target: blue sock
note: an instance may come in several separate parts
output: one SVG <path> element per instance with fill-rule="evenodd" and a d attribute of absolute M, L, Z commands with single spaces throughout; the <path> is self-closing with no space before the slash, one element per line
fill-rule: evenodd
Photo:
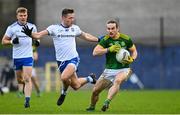
<path fill-rule="evenodd" d="M 29 103 L 30 99 L 30 97 L 25 97 L 26 104 L 27 103 Z"/>

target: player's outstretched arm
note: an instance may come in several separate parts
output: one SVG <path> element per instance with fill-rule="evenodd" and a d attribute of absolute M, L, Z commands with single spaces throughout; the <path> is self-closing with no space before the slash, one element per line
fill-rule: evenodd
<path fill-rule="evenodd" d="M 80 38 L 82 38 L 86 40 L 94 42 L 98 42 L 99 39 L 96 37 L 88 33 L 82 32 L 82 35 L 81 33 Z"/>
<path fill-rule="evenodd" d="M 46 35 L 48 35 L 48 31 L 46 30 L 45 30 L 38 32 L 32 32 L 33 28 L 34 27 L 30 28 L 28 26 L 24 26 L 22 29 L 22 32 L 31 37 L 37 39 L 39 39 Z"/>

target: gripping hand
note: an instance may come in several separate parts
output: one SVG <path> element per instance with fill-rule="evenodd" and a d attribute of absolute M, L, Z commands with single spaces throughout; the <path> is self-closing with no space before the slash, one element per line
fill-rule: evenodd
<path fill-rule="evenodd" d="M 121 48 L 122 47 L 118 44 L 117 44 L 110 46 L 108 49 L 109 52 L 118 52 Z"/>
<path fill-rule="evenodd" d="M 32 33 L 33 28 L 34 27 L 30 28 L 26 25 L 24 25 L 22 29 L 24 29 L 20 32 L 22 32 L 29 36 L 30 38 Z"/>
<path fill-rule="evenodd" d="M 33 38 L 32 42 L 32 46 L 33 45 L 36 47 L 40 46 L 40 42 L 38 40 L 34 40 Z"/>
<path fill-rule="evenodd" d="M 135 60 L 130 56 L 129 55 L 126 59 L 122 60 L 122 63 L 125 64 L 130 64 Z"/>
<path fill-rule="evenodd" d="M 17 37 L 15 38 L 10 42 L 13 44 L 19 44 L 19 38 Z"/>

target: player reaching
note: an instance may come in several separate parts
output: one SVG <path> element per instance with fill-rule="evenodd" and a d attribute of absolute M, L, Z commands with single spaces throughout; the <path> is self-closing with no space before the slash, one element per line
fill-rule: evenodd
<path fill-rule="evenodd" d="M 90 34 L 83 32 L 79 27 L 79 26 L 73 24 L 75 18 L 75 14 L 73 9 L 68 9 L 66 8 L 62 10 L 62 22 L 59 24 L 54 25 L 50 25 L 49 27 L 44 30 L 40 32 L 35 33 L 33 32 L 32 34 L 32 29 L 28 28 L 28 26 L 24 26 L 23 31 L 24 33 L 37 39 L 41 38 L 43 36 L 48 35 L 52 37 L 54 42 L 56 58 L 58 66 L 58 68 L 60 72 L 60 79 L 61 79 L 63 83 L 63 87 L 61 93 L 61 94 L 57 102 L 57 105 L 60 106 L 64 101 L 67 91 L 68 87 L 70 86 L 75 90 L 79 89 L 81 87 L 85 84 L 89 82 L 93 84 L 97 83 L 96 82 L 95 76 L 94 74 L 90 74 L 88 77 L 84 78 L 78 78 L 76 71 L 80 61 L 78 53 L 76 49 L 76 43 L 75 38 L 77 37 L 84 38 L 85 40 L 97 42 L 98 40 L 99 39 L 95 37 Z"/>

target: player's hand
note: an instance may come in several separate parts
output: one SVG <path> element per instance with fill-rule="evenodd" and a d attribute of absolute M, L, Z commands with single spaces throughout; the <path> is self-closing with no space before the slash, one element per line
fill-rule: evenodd
<path fill-rule="evenodd" d="M 32 46 L 33 45 L 36 47 L 40 46 L 40 42 L 38 40 L 34 40 L 33 38 L 32 42 Z"/>
<path fill-rule="evenodd" d="M 24 29 L 20 32 L 22 32 L 29 36 L 30 38 L 32 33 L 33 28 L 34 27 L 30 28 L 26 25 L 25 25 L 21 28 Z"/>
<path fill-rule="evenodd" d="M 122 63 L 125 64 L 130 64 L 135 60 L 130 56 L 128 56 L 127 59 L 122 60 Z"/>
<path fill-rule="evenodd" d="M 12 44 L 19 44 L 19 38 L 17 37 L 12 40 L 11 41 Z"/>
<path fill-rule="evenodd" d="M 117 44 L 110 46 L 108 49 L 109 52 L 118 52 L 121 48 L 122 47 L 118 44 Z"/>

